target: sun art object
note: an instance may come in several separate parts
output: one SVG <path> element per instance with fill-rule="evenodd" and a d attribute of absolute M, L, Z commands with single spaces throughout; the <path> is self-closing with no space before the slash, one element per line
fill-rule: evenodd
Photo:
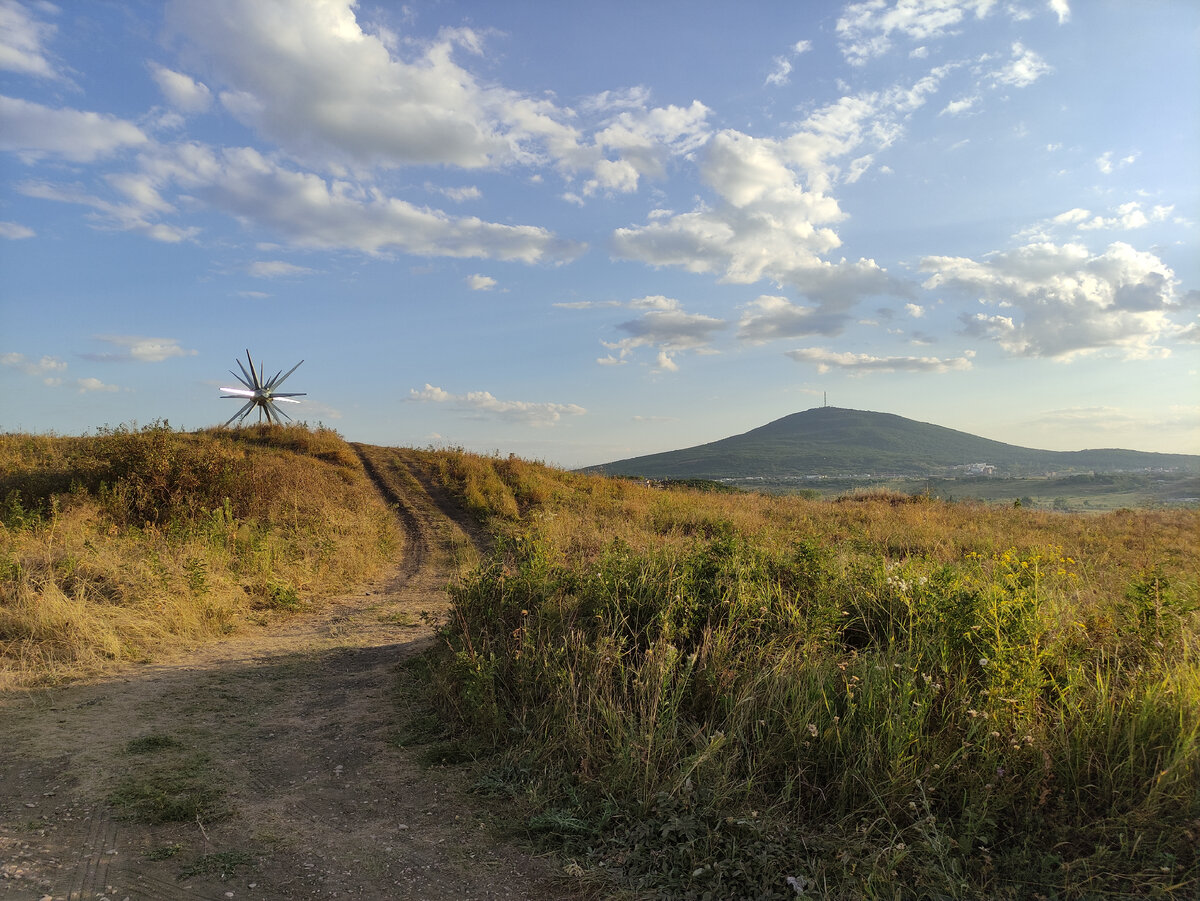
<path fill-rule="evenodd" d="M 224 424 L 228 426 L 237 419 L 239 425 L 256 407 L 259 412 L 259 423 L 265 414 L 268 423 L 279 424 L 291 418 L 278 407 L 278 403 L 301 403 L 295 397 L 305 396 L 305 393 L 280 393 L 276 390 L 304 361 L 300 362 L 285 374 L 281 370 L 268 380 L 264 378 L 262 367 L 256 372 L 249 350 L 247 352 L 248 369 L 237 360 L 242 376 L 230 371 L 244 387 L 221 387 L 222 399 L 241 399 L 246 401 L 245 405 Z"/>

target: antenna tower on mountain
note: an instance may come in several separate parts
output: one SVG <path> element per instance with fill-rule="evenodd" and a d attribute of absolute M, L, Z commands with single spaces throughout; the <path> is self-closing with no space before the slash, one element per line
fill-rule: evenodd
<path fill-rule="evenodd" d="M 239 425 L 250 412 L 258 408 L 260 423 L 265 414 L 268 423 L 281 424 L 283 419 L 292 419 L 278 407 L 278 403 L 301 403 L 293 398 L 307 395 L 304 393 L 280 393 L 276 390 L 304 361 L 300 362 L 285 374 L 281 370 L 269 379 L 265 379 L 261 363 L 257 373 L 248 349 L 246 350 L 249 369 L 236 360 L 242 375 L 229 371 L 244 387 L 221 387 L 222 399 L 244 399 L 246 404 L 223 425 L 228 426 L 236 419 Z"/>

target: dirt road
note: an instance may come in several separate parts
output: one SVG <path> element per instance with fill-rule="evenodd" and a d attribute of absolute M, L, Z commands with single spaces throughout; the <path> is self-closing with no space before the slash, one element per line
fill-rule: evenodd
<path fill-rule="evenodd" d="M 342 898 L 397 899 L 553 899 L 579 896 L 556 864 L 522 851 L 501 836 L 494 818 L 464 791 L 456 771 L 422 768 L 396 738 L 403 718 L 395 694 L 398 663 L 431 640 L 419 614 L 446 606 L 444 588 L 459 562 L 475 553 L 476 540 L 401 452 L 359 447 L 365 465 L 398 512 L 406 538 L 402 561 L 393 577 L 272 629 L 259 629 L 152 665 L 135 667 L 95 683 L 0 698 L 0 897 L 6 899 L 255 899 Z M 149 825 L 144 821 L 182 812 L 186 820 Z"/>

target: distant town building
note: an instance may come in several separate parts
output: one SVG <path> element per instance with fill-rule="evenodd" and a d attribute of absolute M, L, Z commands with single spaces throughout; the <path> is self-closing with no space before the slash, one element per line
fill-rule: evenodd
<path fill-rule="evenodd" d="M 992 464 L 984 463 L 978 463 L 966 464 L 954 467 L 955 469 L 963 472 L 968 475 L 985 475 L 990 476 L 995 474 L 996 467 Z"/>

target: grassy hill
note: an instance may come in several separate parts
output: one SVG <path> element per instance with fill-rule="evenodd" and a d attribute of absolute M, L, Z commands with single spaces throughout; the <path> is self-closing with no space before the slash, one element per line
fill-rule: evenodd
<path fill-rule="evenodd" d="M 810 475 L 889 474 L 920 477 L 949 474 L 957 467 L 977 463 L 993 464 L 1002 475 L 1160 469 L 1200 472 L 1200 456 L 1150 453 L 1116 449 L 1101 449 L 1061 452 L 1032 449 L 978 437 L 967 433 L 890 414 L 823 406 L 787 416 L 748 432 L 691 448 L 631 458 L 585 469 L 589 472 L 657 478 L 694 478 L 801 477 Z"/>
<path fill-rule="evenodd" d="M 429 468 L 498 534 L 495 553 L 453 589 L 454 607 L 429 670 L 447 715 L 460 721 L 486 769 L 476 783 L 517 812 L 528 802 L 527 828 L 638 897 L 796 899 L 1200 898 L 1200 610 L 1194 559 L 1200 511 L 1124 511 L 1083 516 L 882 493 L 825 501 L 750 493 L 706 492 L 563 472 L 513 459 L 429 451 Z"/>
<path fill-rule="evenodd" d="M 141 429 L 117 427 L 79 438 L 0 433 L 0 685 L 51 681 L 91 674 L 119 661 L 145 660 L 164 650 L 226 634 L 247 623 L 265 623 L 373 576 L 390 561 L 400 541 L 396 523 L 367 477 L 354 451 L 333 430 L 272 426 L 184 433 L 156 423 Z"/>
<path fill-rule="evenodd" d="M 494 793 L 529 829 L 633 896 L 695 898 L 1031 898 L 1200 897 L 1200 603 L 1194 559 L 1200 511 L 1119 511 L 1086 517 L 882 493 L 830 501 L 656 487 L 454 451 L 412 451 L 412 459 L 486 525 L 495 540 L 492 554 L 451 588 L 453 607 L 425 664 L 443 723 L 459 730 L 437 753 L 461 760 L 480 752 L 478 791 Z M 396 525 L 350 447 L 334 432 L 275 427 L 183 433 L 158 425 L 75 438 L 0 434 L 0 685 L 76 675 L 284 615 L 371 575 L 396 554 Z"/>

